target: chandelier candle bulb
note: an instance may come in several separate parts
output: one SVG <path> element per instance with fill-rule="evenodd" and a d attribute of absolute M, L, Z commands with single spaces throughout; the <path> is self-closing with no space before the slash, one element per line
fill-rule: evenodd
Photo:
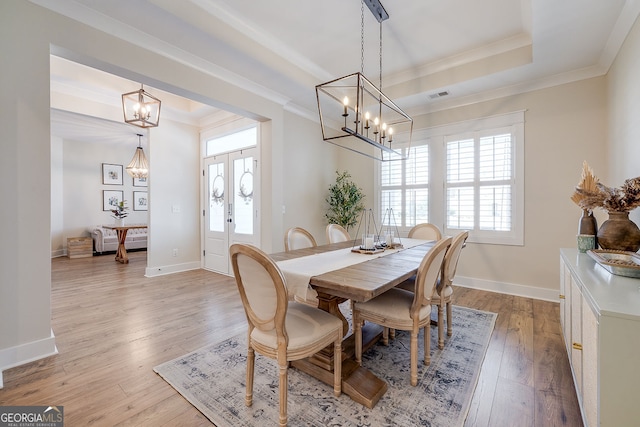
<path fill-rule="evenodd" d="M 393 128 L 391 127 L 389 127 L 388 132 L 389 137 L 388 141 L 389 143 L 393 142 Z"/>
<path fill-rule="evenodd" d="M 367 131 L 370 127 L 369 122 L 370 116 L 369 112 L 366 112 L 365 115 L 365 129 L 367 129 Z"/>
<path fill-rule="evenodd" d="M 349 100 L 347 96 L 345 96 L 343 100 L 344 110 L 343 116 L 346 117 L 348 116 L 348 106 Z"/>

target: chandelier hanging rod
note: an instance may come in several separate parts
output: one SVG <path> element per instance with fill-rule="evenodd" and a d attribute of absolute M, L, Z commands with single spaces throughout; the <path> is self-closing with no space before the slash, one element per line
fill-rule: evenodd
<path fill-rule="evenodd" d="M 379 0 L 364 0 L 364 2 L 368 7 L 373 15 L 377 20 L 380 23 L 389 18 L 389 16 L 385 9 Z"/>

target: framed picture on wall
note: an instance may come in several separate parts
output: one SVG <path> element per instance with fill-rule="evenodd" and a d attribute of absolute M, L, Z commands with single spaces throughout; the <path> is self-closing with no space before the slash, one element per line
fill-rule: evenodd
<path fill-rule="evenodd" d="M 113 190 L 103 190 L 103 211 L 110 211 L 116 207 L 123 199 L 123 191 Z"/>
<path fill-rule="evenodd" d="M 147 192 L 145 191 L 134 191 L 133 194 L 133 209 L 136 211 L 147 211 L 148 209 L 148 203 Z"/>
<path fill-rule="evenodd" d="M 102 163 L 102 183 L 108 185 L 123 185 L 123 166 L 121 165 Z"/>
<path fill-rule="evenodd" d="M 148 185 L 148 179 L 147 177 L 141 178 L 135 178 L 134 176 L 133 181 L 133 186 L 138 187 L 147 187 Z"/>

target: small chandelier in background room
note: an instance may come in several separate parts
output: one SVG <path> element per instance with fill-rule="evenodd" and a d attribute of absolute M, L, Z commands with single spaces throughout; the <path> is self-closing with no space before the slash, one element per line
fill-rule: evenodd
<path fill-rule="evenodd" d="M 137 134 L 138 138 L 138 146 L 130 163 L 126 168 L 127 173 L 134 178 L 148 178 L 148 163 L 143 150 L 141 146 L 141 140 L 142 134 Z"/>
<path fill-rule="evenodd" d="M 382 24 L 389 16 L 379 0 L 362 0 L 361 9 L 361 71 L 315 86 L 323 140 L 379 161 L 405 160 L 408 156 L 412 136 L 413 120 L 382 92 Z M 364 76 L 364 6 L 365 2 L 380 25 L 380 66 L 379 86 L 377 87 Z"/>
<path fill-rule="evenodd" d="M 153 127 L 157 127 L 159 123 L 161 101 L 157 98 L 151 95 L 143 89 L 143 84 L 140 89 L 133 92 L 122 94 L 122 102 L 125 122 L 131 124 L 144 128 Z"/>

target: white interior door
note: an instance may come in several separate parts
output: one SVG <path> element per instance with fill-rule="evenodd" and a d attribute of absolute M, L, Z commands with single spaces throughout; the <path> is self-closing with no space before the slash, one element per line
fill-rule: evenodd
<path fill-rule="evenodd" d="M 225 274 L 232 274 L 228 253 L 228 249 L 231 244 L 240 242 L 259 246 L 258 219 L 258 186 L 256 181 L 257 169 L 256 148 L 252 148 L 206 158 L 204 164 L 204 172 L 206 199 L 204 214 L 205 220 L 204 253 L 204 268 Z"/>

